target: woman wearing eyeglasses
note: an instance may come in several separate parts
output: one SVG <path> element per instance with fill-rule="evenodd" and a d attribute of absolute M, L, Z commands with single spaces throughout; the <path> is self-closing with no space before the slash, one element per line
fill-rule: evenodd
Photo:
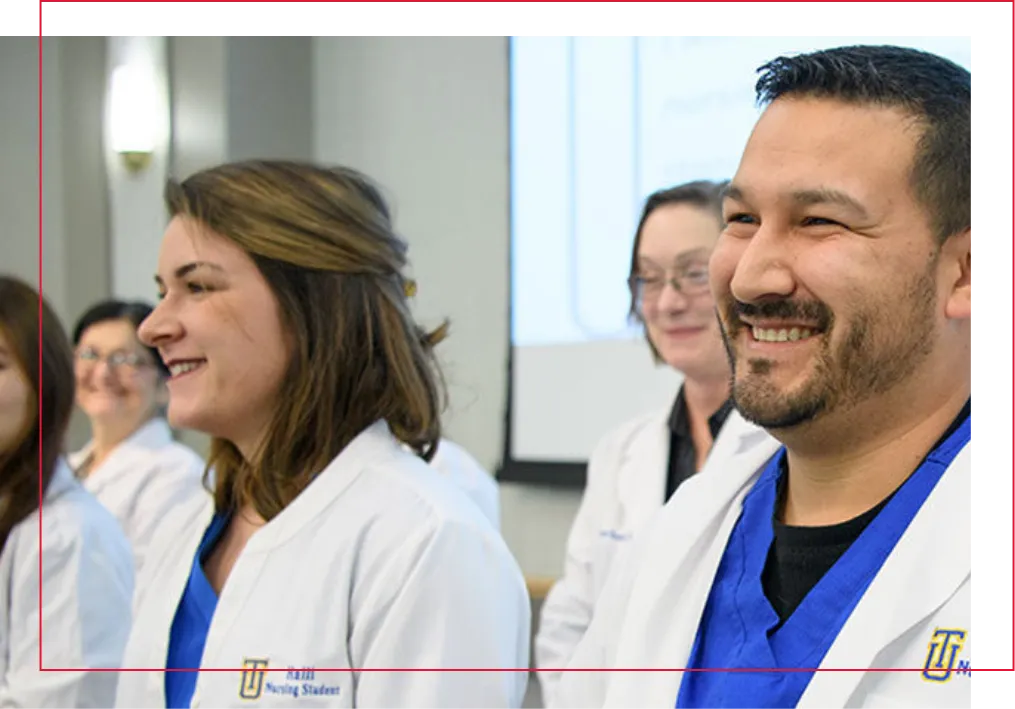
<path fill-rule="evenodd" d="M 34 289 L 15 278 L 0 275 L 0 707 L 109 707 L 115 699 L 118 672 L 90 670 L 119 668 L 130 628 L 133 579 L 130 547 L 112 515 L 77 483 L 60 452 L 73 407 L 74 378 L 71 347 L 57 317 Z"/>
<path fill-rule="evenodd" d="M 209 495 L 202 487 L 203 461 L 193 450 L 175 441 L 163 413 L 168 371 L 156 351 L 144 346 L 136 336 L 137 327 L 153 310 L 145 303 L 108 300 L 94 305 L 81 317 L 74 329 L 76 398 L 79 408 L 88 416 L 92 438 L 84 448 L 68 457 L 78 479 L 116 516 L 133 548 L 136 570 L 143 566 L 154 529 L 169 511 L 186 502 Z"/>
<path fill-rule="evenodd" d="M 643 415 L 620 426 L 602 439 L 590 457 L 585 494 L 569 537 L 563 578 L 556 583 L 544 602 L 535 649 L 544 702 L 551 707 L 560 673 L 551 670 L 565 668 L 591 620 L 594 605 L 616 555 L 685 481 L 701 469 L 720 438 L 732 441 L 745 426 L 729 402 L 729 369 L 709 287 L 708 260 L 722 228 L 720 183 L 696 181 L 656 192 L 646 200 L 635 236 L 629 278 L 631 297 L 630 315 L 644 325 L 648 346 L 656 363 L 676 369 L 684 379 L 671 407 Z"/>

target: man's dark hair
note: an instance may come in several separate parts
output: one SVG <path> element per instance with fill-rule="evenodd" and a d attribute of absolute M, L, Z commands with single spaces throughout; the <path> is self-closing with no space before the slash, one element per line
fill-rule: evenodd
<path fill-rule="evenodd" d="M 932 230 L 941 241 L 970 227 L 971 127 L 970 123 L 971 79 L 969 71 L 939 56 L 918 50 L 891 46 L 849 46 L 794 56 L 779 57 L 760 67 L 756 90 L 758 104 L 764 106 L 783 96 L 829 98 L 855 104 L 901 108 L 918 120 L 925 129 L 918 143 L 911 173 L 911 183 L 916 199 L 926 208 Z"/>

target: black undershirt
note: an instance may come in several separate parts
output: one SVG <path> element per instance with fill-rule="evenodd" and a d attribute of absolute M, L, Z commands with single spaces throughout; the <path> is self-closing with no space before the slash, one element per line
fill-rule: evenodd
<path fill-rule="evenodd" d="M 668 420 L 668 427 L 670 431 L 670 439 L 668 469 L 664 501 L 668 501 L 677 488 L 687 479 L 697 473 L 697 454 L 691 434 L 689 417 L 683 385 L 681 386 Z M 732 410 L 732 402 L 728 399 L 710 417 L 708 422 L 713 442 Z"/>
<path fill-rule="evenodd" d="M 785 502 L 786 459 L 783 458 L 773 522 L 774 539 L 768 555 L 762 577 L 762 583 L 765 595 L 780 618 L 780 625 L 786 621 L 810 591 L 830 569 L 894 495 L 899 488 L 873 508 L 855 518 L 839 524 L 819 527 L 802 527 L 786 525 L 777 520 Z M 971 399 L 967 401 L 960 413 L 923 459 L 939 447 L 971 414 Z"/>

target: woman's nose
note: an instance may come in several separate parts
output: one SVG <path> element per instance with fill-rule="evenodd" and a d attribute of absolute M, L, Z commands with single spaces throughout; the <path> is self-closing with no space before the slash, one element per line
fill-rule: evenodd
<path fill-rule="evenodd" d="M 671 278 L 665 281 L 659 294 L 657 304 L 660 311 L 665 312 L 681 312 L 687 309 L 689 303 L 689 299 L 680 289 L 677 284 L 675 279 Z"/>
<path fill-rule="evenodd" d="M 140 324 L 137 330 L 138 339 L 145 345 L 149 347 L 156 347 L 174 339 L 179 336 L 180 328 L 178 320 L 170 315 L 167 311 L 166 301 L 162 300 Z"/>

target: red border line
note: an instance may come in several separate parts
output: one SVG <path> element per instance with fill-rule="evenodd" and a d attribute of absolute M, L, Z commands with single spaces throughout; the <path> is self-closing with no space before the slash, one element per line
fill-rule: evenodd
<path fill-rule="evenodd" d="M 38 236 L 39 253 L 38 274 L 39 292 L 38 313 L 38 370 L 39 384 L 37 393 L 38 397 L 38 422 L 40 435 L 43 427 L 42 395 L 43 369 L 43 239 L 43 123 L 42 119 L 43 105 L 42 77 L 43 69 L 42 26 L 42 4 L 40 0 L 39 7 L 38 70 L 38 210 L 39 227 Z M 44 491 L 43 484 L 43 438 L 41 434 L 38 438 L 39 492 L 39 514 L 38 518 L 39 528 L 39 588 L 38 592 L 39 606 L 39 670 L 43 671 L 42 632 L 42 590 L 43 568 L 42 558 L 43 504 Z"/>
<path fill-rule="evenodd" d="M 473 673 L 487 672 L 641 672 L 766 673 L 867 672 L 891 673 L 896 672 L 924 672 L 927 668 L 711 668 L 567 668 L 563 669 L 543 668 L 363 668 L 327 668 L 313 667 L 314 672 L 469 672 Z M 248 668 L 90 668 L 88 672 L 110 673 L 129 672 L 249 672 Z M 962 672 L 1012 672 L 1007 668 L 974 668 L 970 667 Z M 82 668 L 46 668 L 43 672 L 79 672 Z M 269 668 L 259 669 L 258 672 L 289 672 L 294 668 Z"/>
<path fill-rule="evenodd" d="M 283 4 L 287 2 L 295 2 L 319 4 L 366 3 L 381 5 L 390 5 L 396 3 L 434 4 L 438 2 L 460 4 L 484 4 L 484 0 L 104 0 L 103 5 L 142 5 L 146 3 L 170 4 L 177 3 L 206 4 L 241 4 L 248 5 L 264 3 Z M 928 5 L 933 4 L 955 4 L 956 0 L 835 0 L 835 2 L 877 4 L 891 2 L 895 4 Z M 604 4 L 609 3 L 618 4 L 618 0 L 487 0 L 491 3 L 533 2 L 575 4 Z M 734 2 L 770 5 L 774 2 L 811 5 L 821 2 L 829 2 L 833 0 L 730 0 Z M 670 5 L 685 2 L 699 4 L 728 4 L 726 0 L 637 0 L 643 2 Z M 47 5 L 83 4 L 84 0 L 46 0 Z M 1009 0 L 965 0 L 969 2 L 980 2 L 993 5 L 1010 5 Z"/>
<path fill-rule="evenodd" d="M 885 668 L 863 667 L 850 668 L 820 667 L 810 669 L 798 667 L 734 668 L 704 668 L 690 669 L 683 667 L 654 668 L 650 667 L 608 667 L 556 669 L 529 667 L 504 668 L 446 667 L 433 668 L 403 667 L 358 669 L 349 667 L 325 667 L 316 671 L 393 672 L 479 672 L 536 672 L 540 671 L 605 672 L 617 671 L 644 672 L 722 671 L 729 672 L 827 672 L 844 671 L 889 672 L 924 671 L 924 667 Z M 42 379 L 43 375 L 43 57 L 43 15 L 44 5 L 75 3 L 81 0 L 38 0 L 39 74 L 39 377 L 39 426 L 42 431 L 43 419 Z M 43 667 L 43 494 L 43 442 L 40 436 L 39 446 L 39 670 L 54 672 L 80 671 L 111 672 L 219 671 L 242 672 L 247 668 L 205 667 L 190 669 L 167 669 L 163 667 L 88 668 L 82 667 Z M 107 0 L 104 4 L 142 4 L 146 2 L 181 3 L 195 0 Z M 1015 672 L 1015 661 L 1011 667 L 969 667 L 969 672 Z M 279 2 L 277 0 L 196 0 L 198 2 L 249 3 Z M 1009 648 L 1009 660 L 1015 660 L 1015 613 L 1010 609 L 1013 646 Z M 953 0 L 893 0 L 897 2 L 917 4 L 953 2 Z M 1015 113 L 1015 71 L 1012 75 L 1012 112 Z M 612 0 L 554 0 L 560 2 L 609 2 Z M 1003 0 L 983 0 L 991 4 L 1006 5 L 1011 4 Z M 386 0 L 349 0 L 352 1 L 392 4 Z M 782 0 L 790 2 L 814 4 L 814 0 Z M 335 0 L 300 0 L 314 3 L 335 2 Z M 1012 357 L 1011 375 L 1015 379 L 1015 356 Z M 1012 348 L 1015 355 L 1015 329 L 1012 330 Z M 1015 607 L 1015 583 L 1012 587 L 1012 606 Z M 1015 509 L 1015 486 L 1013 486 L 1011 503 Z M 1012 545 L 1012 564 L 1015 568 L 1015 545 Z M 870 0 L 838 0 L 842 2 L 870 2 Z M 262 671 L 287 671 L 282 668 L 267 668 Z M 769 2 L 769 0 L 739 0 L 743 2 Z M 1012 305 L 1015 310 L 1015 291 L 1010 296 Z M 533 0 L 499 0 L 509 2 L 530 2 Z M 1015 440 L 1015 418 L 1012 422 L 1012 436 Z M 674 2 L 674 0 L 646 0 L 650 2 Z M 1009 56 L 1009 66 L 1015 69 L 1015 64 Z M 471 0 L 444 0 L 451 2 L 468 2 Z M 422 3 L 428 0 L 401 0 Z M 1010 478 L 1015 474 L 1014 466 L 1009 472 Z M 1010 236 L 1015 240 L 1015 225 Z M 1011 266 L 1015 271 L 1015 253 Z M 1009 34 L 1012 29 L 1012 22 L 1009 18 Z M 1009 181 L 1014 175 L 1009 168 Z M 1015 129 L 1011 136 L 1015 141 Z M 1009 530 L 1015 533 L 1015 526 Z"/>
<path fill-rule="evenodd" d="M 1008 650 L 1008 661 L 1011 666 L 1010 671 L 1015 671 L 1015 599 L 1015 585 L 1012 581 L 1011 572 L 1015 565 L 1015 546 L 1012 542 L 1015 535 L 1015 519 L 1012 519 L 1012 511 L 1015 507 L 1015 485 L 1011 484 L 1015 476 L 1015 465 L 1008 470 L 1008 483 L 1012 488 L 1012 497 L 1008 512 L 1009 521 L 1012 525 L 1010 532 L 1013 536 L 1008 538 L 1008 547 L 1012 555 L 1011 564 L 1008 568 L 1008 589 L 1012 594 L 1012 605 L 1008 607 L 1008 619 L 1011 624 L 1010 646 Z M 1012 359 L 1011 371 L 1008 380 L 1010 388 L 1015 371 L 1015 328 L 1012 328 L 1012 348 L 1008 352 Z M 1010 54 L 1008 58 L 1008 67 L 1012 77 L 1012 89 L 1015 89 L 1015 60 Z M 1008 144 L 1009 167 L 1008 172 L 1008 184 L 1012 186 L 1011 151 L 1011 140 Z M 1012 442 L 1015 438 L 1015 419 L 1011 419 L 1012 423 L 1012 436 L 1008 438 L 1009 454 Z M 1011 12 L 1008 12 L 1008 38 L 1011 43 L 1012 29 Z M 1013 241 L 1009 241 L 1009 253 L 1012 258 L 1011 268 L 1015 272 L 1015 255 L 1010 248 Z M 1011 93 L 1011 111 L 1015 114 L 1015 93 Z M 1011 138 L 1015 141 L 1015 130 L 1011 130 L 1011 112 L 1008 116 Z M 1011 304 L 1015 308 L 1015 290 L 1007 295 L 1011 300 Z M 1008 219 L 1012 220 L 1012 202 L 1008 201 Z M 1012 288 L 1011 271 L 1008 275 L 1008 289 Z M 1012 389 L 1008 388 L 1009 404 L 1011 404 Z M 1015 242 L 1015 224 L 1010 235 Z M 1009 467 L 1013 461 L 1009 459 Z M 1010 408 L 1007 414 L 1011 415 Z M 1015 192 L 1011 195 L 1015 198 Z"/>

